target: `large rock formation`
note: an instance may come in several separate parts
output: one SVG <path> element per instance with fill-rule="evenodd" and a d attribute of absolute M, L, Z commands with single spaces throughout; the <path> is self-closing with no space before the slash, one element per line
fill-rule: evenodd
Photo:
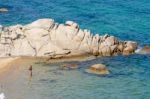
<path fill-rule="evenodd" d="M 54 58 L 58 57 L 62 57 L 76 55 L 82 55 L 89 54 L 99 56 L 110 56 L 120 54 L 125 54 L 125 55 L 133 53 L 137 47 L 137 43 L 130 41 L 119 41 L 116 37 L 107 35 L 101 36 L 99 36 L 99 34 L 94 35 L 90 33 L 90 31 L 85 29 L 85 30 L 80 29 L 78 24 L 74 22 L 70 21 L 68 21 L 64 24 L 59 24 L 54 22 L 54 20 L 50 19 L 40 19 L 38 20 L 26 25 L 18 25 L 6 27 L 2 26 L 0 26 L 0 57 L 13 56 L 48 56 Z"/>

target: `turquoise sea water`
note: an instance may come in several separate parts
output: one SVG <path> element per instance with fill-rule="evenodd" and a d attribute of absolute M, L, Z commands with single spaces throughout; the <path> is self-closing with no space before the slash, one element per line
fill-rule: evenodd
<path fill-rule="evenodd" d="M 55 66 L 45 65 L 37 65 L 37 71 L 43 70 L 43 73 L 40 72 L 33 81 L 30 88 L 22 91 L 28 99 L 41 99 L 44 97 L 43 99 L 102 99 L 150 99 L 150 55 L 132 55 L 130 56 L 122 56 L 107 58 L 99 58 L 95 60 L 80 63 L 76 62 L 81 68 L 76 70 L 68 71 L 62 71 L 57 69 L 57 64 L 52 64 Z M 116 36 L 121 39 L 126 40 L 133 40 L 139 43 L 139 46 L 150 45 L 150 0 L 0 0 L 0 7 L 7 7 L 10 11 L 7 13 L 0 13 L 0 24 L 7 26 L 20 23 L 21 24 L 25 24 L 33 21 L 40 18 L 53 18 L 56 22 L 63 23 L 68 20 L 72 20 L 79 23 L 80 27 L 90 29 L 94 33 L 104 34 L 107 33 Z M 105 77 L 102 77 L 85 73 L 83 70 L 96 63 L 102 63 L 106 64 L 111 71 L 111 74 Z"/>

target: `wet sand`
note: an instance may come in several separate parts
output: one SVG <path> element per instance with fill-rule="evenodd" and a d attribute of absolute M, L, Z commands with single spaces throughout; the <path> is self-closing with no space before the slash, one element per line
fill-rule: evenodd
<path fill-rule="evenodd" d="M 18 70 L 18 68 L 20 68 L 24 65 L 29 65 L 35 62 L 39 62 L 52 63 L 64 62 L 73 61 L 83 61 L 90 60 L 96 58 L 93 56 L 87 56 L 89 57 L 85 56 L 77 56 L 73 57 L 69 57 L 54 59 L 50 59 L 47 57 L 14 57 L 4 58 L 0 58 L 0 80 L 2 75 L 7 75 L 4 73 L 15 71 L 13 70 Z"/>
<path fill-rule="evenodd" d="M 13 74 L 17 75 L 18 71 L 20 74 L 21 72 L 19 71 L 24 70 L 30 71 L 29 68 L 31 65 L 31 64 L 43 62 L 47 64 L 56 63 L 63 62 L 78 61 L 85 61 L 90 60 L 96 58 L 92 56 L 77 56 L 75 57 L 70 57 L 62 58 L 54 59 L 50 59 L 47 57 L 16 57 L 4 58 L 0 58 L 0 83 L 3 83 L 1 82 L 5 83 L 6 81 L 10 82 L 8 81 L 14 80 L 15 76 L 13 76 Z M 11 79 L 9 78 L 10 76 L 11 78 Z"/>
<path fill-rule="evenodd" d="M 18 57 L 12 57 L 8 58 L 0 58 L 0 75 L 2 75 L 5 71 L 9 70 L 8 67 L 20 58 Z"/>
<path fill-rule="evenodd" d="M 18 59 L 18 57 L 14 58 L 13 57 L 11 58 L 1 58 L 0 61 L 0 69 L 2 69 L 7 66 L 12 62 Z"/>
<path fill-rule="evenodd" d="M 36 72 L 36 67 L 34 66 L 33 71 L 33 76 L 31 70 L 29 70 L 30 66 L 35 65 L 33 64 L 36 63 L 41 62 L 48 63 L 48 64 L 61 62 L 72 61 L 84 61 L 92 58 L 79 57 L 73 58 L 54 59 L 44 58 L 26 57 L 19 57 L 13 58 L 13 57 L 11 58 L 4 58 L 0 59 L 0 94 L 2 91 L 5 95 L 7 99 L 11 99 L 12 96 L 15 99 L 21 99 L 23 98 L 19 96 L 23 96 L 25 94 L 23 90 L 23 89 L 26 90 L 30 90 L 30 84 L 32 80 L 36 75 L 34 75 L 34 72 Z M 27 91 L 29 92 L 31 91 Z"/>
<path fill-rule="evenodd" d="M 26 85 L 27 86 L 31 79 L 31 71 L 29 71 L 29 66 L 33 64 L 34 62 L 39 61 L 41 60 L 39 59 L 33 58 L 27 57 L 29 58 L 25 57 L 19 57 L 15 58 L 8 58 L 0 59 L 0 67 L 1 65 L 0 74 L 0 93 L 4 93 L 6 97 L 6 99 L 12 99 L 13 96 L 13 99 L 24 99 L 21 97 L 24 93 L 23 92 L 23 90 L 27 90 L 27 89 Z"/>

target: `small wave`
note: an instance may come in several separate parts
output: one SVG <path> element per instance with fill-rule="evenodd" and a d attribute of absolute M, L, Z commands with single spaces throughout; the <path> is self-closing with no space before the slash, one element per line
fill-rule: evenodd
<path fill-rule="evenodd" d="M 135 53 L 140 53 L 140 52 L 142 49 L 142 47 L 138 47 L 135 51 Z"/>

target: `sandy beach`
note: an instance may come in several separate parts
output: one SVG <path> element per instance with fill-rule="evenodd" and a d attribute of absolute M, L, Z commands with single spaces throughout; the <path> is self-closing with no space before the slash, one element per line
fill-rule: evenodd
<path fill-rule="evenodd" d="M 10 65 L 10 64 L 20 58 L 18 57 L 11 57 L 7 58 L 0 58 L 0 72 L 2 72 L 4 68 Z"/>
<path fill-rule="evenodd" d="M 40 64 L 44 62 L 46 64 L 50 64 L 62 62 L 75 61 L 83 61 L 88 60 L 88 58 L 78 57 L 62 59 L 53 59 L 45 58 L 29 57 L 12 57 L 10 58 L 1 58 L 0 61 L 0 91 L 4 93 L 7 98 L 7 99 L 11 99 L 11 97 L 14 97 L 14 99 L 21 99 L 20 94 L 18 94 L 18 93 L 19 88 L 23 87 L 23 89 L 29 90 L 28 89 L 29 85 L 31 82 L 31 74 L 29 70 L 29 68 L 32 64 L 33 68 L 33 78 L 35 78 L 37 74 L 36 73 L 39 67 L 35 67 L 34 65 L 40 63 Z M 23 90 L 19 91 L 22 95 L 24 92 Z M 40 68 L 40 71 L 38 72 L 43 72 Z M 24 84 L 25 87 L 22 86 L 22 84 Z M 19 87 L 17 88 L 17 86 L 21 86 Z M 41 69 L 42 67 L 42 66 L 40 67 Z M 91 59 L 90 57 L 89 59 Z M 15 88 L 15 92 L 14 90 Z M 14 82 L 15 81 L 17 82 Z"/>
<path fill-rule="evenodd" d="M 93 56 L 71 56 L 73 57 L 68 57 L 61 59 L 62 58 L 58 59 L 60 58 L 56 59 L 50 59 L 47 57 L 14 57 L 4 58 L 0 58 L 0 79 L 2 78 L 2 74 L 5 78 L 7 76 L 5 75 L 9 72 L 10 75 L 12 73 L 10 72 L 17 71 L 18 71 L 18 69 L 25 65 L 26 66 L 31 66 L 29 65 L 35 63 L 33 62 L 38 62 L 53 63 L 65 62 L 74 61 L 85 61 L 90 60 L 96 58 Z"/>

